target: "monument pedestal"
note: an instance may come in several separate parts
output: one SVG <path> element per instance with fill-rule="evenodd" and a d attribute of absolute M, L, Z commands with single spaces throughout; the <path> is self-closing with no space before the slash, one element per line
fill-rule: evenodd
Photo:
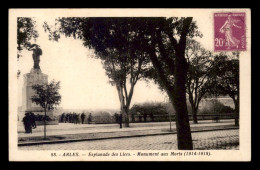
<path fill-rule="evenodd" d="M 48 75 L 42 73 L 41 69 L 36 69 L 32 68 L 30 72 L 31 73 L 24 74 L 24 83 L 22 93 L 22 105 L 21 114 L 24 114 L 18 117 L 20 117 L 19 120 L 22 120 L 23 116 L 24 116 L 25 112 L 33 112 L 36 116 L 37 114 L 41 115 L 45 115 L 44 110 L 40 105 L 36 105 L 36 104 L 32 102 L 31 97 L 35 95 L 35 91 L 32 88 L 32 86 L 37 84 L 40 85 L 48 84 Z M 51 112 L 47 112 L 47 116 L 48 116 L 51 118 L 53 118 L 53 113 Z"/>

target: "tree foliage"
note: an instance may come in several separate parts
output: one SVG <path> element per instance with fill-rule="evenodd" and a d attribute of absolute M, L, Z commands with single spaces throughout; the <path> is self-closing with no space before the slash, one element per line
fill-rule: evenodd
<path fill-rule="evenodd" d="M 128 114 L 129 108 L 133 94 L 135 85 L 139 79 L 143 78 L 143 72 L 147 69 L 147 65 L 149 61 L 146 54 L 142 52 L 141 46 L 142 41 L 138 40 L 136 33 L 131 30 L 132 25 L 130 25 L 131 19 L 113 18 L 59 18 L 60 26 L 59 31 L 66 36 L 71 36 L 75 38 L 83 39 L 83 44 L 88 48 L 94 49 L 97 58 L 101 59 L 106 73 L 109 78 L 112 85 L 116 86 L 121 106 L 121 111 L 125 116 L 127 127 L 128 118 Z M 50 37 L 58 37 L 54 35 Z M 130 86 L 128 89 L 128 85 Z"/>
<path fill-rule="evenodd" d="M 57 82 L 57 84 L 54 80 L 49 83 L 51 84 L 39 85 L 33 85 L 32 88 L 35 92 L 36 94 L 31 98 L 33 102 L 45 109 L 48 110 L 53 110 L 57 104 L 58 106 L 61 100 L 61 96 L 58 91 L 60 88 L 60 82 Z"/>
<path fill-rule="evenodd" d="M 179 149 L 192 149 L 192 142 L 189 123 L 186 100 L 186 91 L 185 86 L 188 68 L 188 64 L 185 58 L 186 41 L 187 37 L 202 36 L 198 30 L 195 22 L 192 22 L 192 17 L 182 18 L 173 17 L 169 18 L 162 17 L 154 18 L 136 18 L 127 17 L 123 18 L 59 18 L 60 27 L 59 30 L 66 36 L 72 36 L 83 40 L 83 44 L 87 47 L 94 49 L 96 53 L 104 62 L 108 63 L 113 66 L 113 62 L 118 63 L 127 63 L 125 64 L 120 64 L 119 70 L 123 68 L 123 72 L 119 71 L 114 74 L 111 71 L 111 77 L 114 80 L 120 79 L 118 87 L 122 86 L 128 66 L 137 63 L 138 68 L 144 65 L 146 69 L 142 72 L 144 76 L 148 77 L 151 72 L 150 77 L 156 80 L 167 93 L 176 111 L 176 120 L 178 144 Z M 127 97 L 122 95 L 124 90 L 118 89 L 121 101 Z M 130 72 L 130 75 L 139 77 L 139 70 L 136 75 Z M 122 103 L 120 109 L 127 110 Z M 132 84 L 136 81 L 130 77 Z M 130 90 L 129 97 L 131 96 L 131 88 Z M 148 70 L 153 67 L 152 71 Z M 111 65 L 108 70 L 110 71 Z"/>
<path fill-rule="evenodd" d="M 37 31 L 36 30 L 36 23 L 32 18 L 26 17 L 18 17 L 17 20 L 17 60 L 18 58 L 18 61 L 21 56 L 21 51 L 24 49 L 28 49 L 31 45 L 30 41 L 33 39 L 34 39 L 34 42 L 38 36 L 39 36 Z M 19 78 L 21 73 L 20 70 L 17 70 L 17 78 Z"/>
<path fill-rule="evenodd" d="M 237 99 L 239 96 L 239 60 L 235 58 L 230 58 L 230 56 L 223 54 L 219 54 L 214 57 L 214 69 L 211 75 L 215 77 L 212 81 L 215 85 L 215 94 L 220 95 L 228 95 L 233 99 Z"/>
<path fill-rule="evenodd" d="M 36 40 L 36 39 L 39 35 L 37 31 L 36 30 L 36 20 L 35 22 L 32 18 L 26 17 L 18 17 L 17 20 L 17 49 L 18 51 L 17 58 L 21 57 L 20 52 L 24 49 L 25 49 L 29 48 L 31 43 L 29 42 L 33 39 Z"/>
<path fill-rule="evenodd" d="M 193 118 L 193 122 L 197 124 L 197 115 L 199 104 L 201 100 L 205 95 L 211 87 L 210 81 L 211 77 L 210 76 L 210 72 L 212 68 L 212 65 L 213 55 L 208 51 L 201 46 L 201 44 L 194 40 L 190 39 L 188 39 L 185 53 L 187 61 L 189 65 L 188 69 L 186 87 L 186 93 L 188 94 L 188 98 L 191 105 Z"/>
<path fill-rule="evenodd" d="M 58 21 L 56 19 L 55 21 L 55 25 L 53 26 L 47 25 L 49 24 L 45 21 L 43 25 L 44 30 L 45 32 L 49 32 L 48 36 L 49 40 L 58 41 L 60 38 L 60 31 L 61 30 L 57 29 L 58 25 Z"/>
<path fill-rule="evenodd" d="M 239 52 L 235 52 L 232 57 L 224 53 L 220 53 L 220 54 L 215 56 L 214 58 L 213 65 L 213 69 L 211 73 L 212 78 L 211 82 L 212 86 L 210 93 L 212 96 L 212 94 L 216 96 L 221 95 L 227 95 L 233 99 L 235 106 L 235 115 L 236 113 L 235 120 L 235 124 L 238 125 L 239 113 L 239 98 L 240 100 L 239 93 L 239 59 L 238 61 L 239 56 Z"/>
<path fill-rule="evenodd" d="M 137 114 L 138 112 L 142 115 L 146 114 L 149 115 L 147 114 L 160 115 L 167 115 L 167 112 L 165 104 L 161 103 L 145 103 L 141 104 L 136 104 L 131 107 L 130 112 L 132 114 Z"/>
<path fill-rule="evenodd" d="M 35 95 L 32 96 L 31 99 L 33 103 L 35 103 L 43 108 L 44 108 L 45 115 L 44 118 L 44 139 L 46 139 L 46 125 L 47 111 L 52 110 L 56 107 L 55 106 L 59 105 L 61 100 L 61 96 L 59 93 L 60 86 L 60 82 L 57 82 L 57 83 L 53 80 L 49 83 L 51 84 L 38 85 L 40 84 L 33 85 L 32 88 L 35 92 Z"/>

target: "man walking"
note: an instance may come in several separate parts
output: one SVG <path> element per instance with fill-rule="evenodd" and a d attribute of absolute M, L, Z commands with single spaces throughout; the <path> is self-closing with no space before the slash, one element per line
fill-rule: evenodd
<path fill-rule="evenodd" d="M 81 114 L 81 119 L 83 125 L 85 117 L 86 116 L 84 112 Z"/>

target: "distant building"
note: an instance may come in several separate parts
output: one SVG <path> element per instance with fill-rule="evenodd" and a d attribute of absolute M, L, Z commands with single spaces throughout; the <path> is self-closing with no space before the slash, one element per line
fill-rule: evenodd
<path fill-rule="evenodd" d="M 210 102 L 214 102 L 214 100 L 216 100 L 223 104 L 223 105 L 231 107 L 233 110 L 235 107 L 234 103 L 232 99 L 233 98 L 231 98 L 228 96 L 219 96 L 215 98 L 203 98 L 200 103 L 199 106 L 199 108 L 207 107 L 205 106 Z"/>
<path fill-rule="evenodd" d="M 201 110 L 210 106 L 215 102 L 217 101 L 221 103 L 225 106 L 228 106 L 232 108 L 233 110 L 235 107 L 233 100 L 228 96 L 219 96 L 217 97 L 212 97 L 204 98 L 200 101 L 199 106 L 199 108 L 197 109 Z M 168 98 L 165 98 L 164 102 L 166 103 L 167 111 L 168 112 L 175 114 L 175 111 L 173 107 Z M 185 101 L 187 102 L 188 110 L 189 114 L 191 112 L 191 108 L 189 100 Z"/>

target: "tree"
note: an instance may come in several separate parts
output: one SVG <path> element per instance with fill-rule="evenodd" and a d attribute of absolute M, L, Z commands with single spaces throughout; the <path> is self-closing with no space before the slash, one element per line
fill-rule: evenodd
<path fill-rule="evenodd" d="M 20 52 L 24 49 L 25 49 L 29 48 L 31 43 L 30 42 L 33 38 L 35 41 L 38 36 L 39 36 L 38 33 L 35 28 L 36 22 L 32 18 L 24 17 L 18 17 L 17 20 L 17 49 L 18 51 L 17 58 L 21 57 Z"/>
<path fill-rule="evenodd" d="M 115 51 L 114 52 L 110 52 L 106 55 L 102 52 L 100 52 L 104 54 L 99 58 L 103 58 L 103 65 L 107 75 L 109 77 L 111 85 L 116 86 L 120 103 L 121 114 L 123 115 L 126 127 L 129 127 L 129 109 L 134 90 L 134 88 L 138 80 L 143 77 L 139 74 L 143 71 L 142 64 L 143 62 L 144 64 L 144 58 L 131 57 L 127 57 L 127 54 L 121 53 L 121 55 Z M 127 87 L 128 81 L 130 85 L 130 91 Z M 126 54 L 126 57 L 121 56 Z M 106 56 L 105 58 L 102 57 Z"/>
<path fill-rule="evenodd" d="M 121 114 L 123 115 L 126 127 L 129 127 L 129 109 L 134 91 L 134 88 L 138 80 L 142 79 L 142 72 L 146 69 L 144 65 L 148 62 L 144 53 L 140 52 L 140 41 L 134 40 L 135 33 L 130 31 L 129 25 L 129 21 L 124 19 L 116 18 L 59 18 L 60 26 L 59 31 L 66 36 L 72 36 L 76 38 L 82 39 L 85 47 L 94 49 L 97 58 L 101 59 L 106 73 L 110 80 L 111 85 L 116 86 L 120 103 Z M 54 40 L 58 40 L 58 35 L 57 31 L 51 31 L 50 26 L 45 26 L 52 36 Z M 139 49 L 135 47 L 139 44 Z M 128 85 L 130 86 L 128 89 Z"/>
<path fill-rule="evenodd" d="M 17 60 L 18 58 L 18 61 L 21 56 L 21 52 L 24 48 L 25 49 L 29 50 L 27 49 L 29 48 L 31 44 L 30 42 L 33 38 L 34 40 L 34 42 L 39 35 L 35 28 L 36 23 L 32 18 L 24 17 L 18 17 L 17 20 L 17 51 Z M 21 73 L 20 70 L 17 70 L 17 77 L 18 79 Z"/>
<path fill-rule="evenodd" d="M 193 123 L 198 123 L 197 118 L 198 107 L 201 100 L 207 92 L 210 87 L 210 69 L 212 69 L 212 54 L 201 46 L 201 44 L 194 40 L 190 39 L 187 41 L 187 45 L 185 53 L 189 66 L 187 76 L 186 88 L 186 92 L 188 95 L 189 100 L 192 109 Z"/>
<path fill-rule="evenodd" d="M 47 111 L 53 110 L 57 104 L 58 105 L 59 105 L 61 100 L 61 96 L 58 91 L 60 88 L 60 82 L 57 82 L 57 84 L 54 80 L 49 83 L 51 84 L 37 85 L 33 85 L 32 88 L 35 92 L 36 94 L 31 98 L 32 102 L 36 103 L 36 104 L 41 106 L 44 110 L 45 115 L 44 118 L 44 139 L 46 139 L 46 123 Z"/>
<path fill-rule="evenodd" d="M 162 103 L 144 103 L 142 104 L 136 104 L 131 107 L 130 112 L 133 114 L 137 114 L 137 112 L 138 112 L 143 115 L 146 113 L 146 114 L 161 115 L 167 115 L 166 106 Z"/>
<path fill-rule="evenodd" d="M 155 21 L 154 27 L 151 27 L 152 36 L 151 43 L 151 47 L 149 51 L 149 55 L 158 76 L 158 79 L 163 88 L 166 92 L 168 96 L 176 111 L 176 125 L 178 145 L 178 149 L 185 150 L 193 149 L 192 140 L 189 122 L 186 100 L 186 91 L 185 87 L 186 81 L 187 76 L 188 66 L 187 62 L 185 58 L 186 40 L 188 35 L 192 31 L 192 17 L 178 19 L 176 18 L 164 19 L 160 21 Z M 179 41 L 174 37 L 179 35 Z M 163 69 L 164 64 L 168 70 Z M 157 54 L 157 48 L 160 55 Z"/>
<path fill-rule="evenodd" d="M 131 54 L 128 56 L 134 57 L 131 52 L 140 52 L 141 56 L 149 58 L 146 66 L 151 67 L 150 62 L 154 68 L 154 78 L 168 94 L 170 100 L 176 111 L 176 124 L 178 144 L 178 149 L 193 149 L 192 141 L 187 109 L 185 84 L 186 82 L 188 68 L 188 64 L 185 58 L 186 41 L 187 37 L 200 36 L 195 22 L 192 22 L 192 17 L 182 18 L 165 18 L 161 17 L 159 18 L 77 18 L 79 19 L 67 18 L 71 21 L 67 22 L 66 18 L 61 20 L 61 30 L 65 35 L 75 37 L 83 40 L 85 46 L 90 46 L 98 52 L 107 51 L 109 48 L 108 52 L 116 50 L 117 54 L 124 57 L 129 55 L 121 55 L 123 54 Z M 125 53 L 130 48 L 129 52 Z"/>
<path fill-rule="evenodd" d="M 212 78 L 211 83 L 212 83 L 211 94 L 220 95 L 227 95 L 232 98 L 233 101 L 235 106 L 235 125 L 239 127 L 239 59 L 238 61 L 239 56 L 239 52 L 232 54 L 236 56 L 229 56 L 223 53 L 221 53 L 218 55 L 214 56 L 213 66 L 214 66 L 211 73 Z"/>
<path fill-rule="evenodd" d="M 150 71 L 151 75 L 150 77 L 154 79 L 167 94 L 176 112 L 176 126 L 177 132 L 178 148 L 182 150 L 185 149 L 193 149 L 187 108 L 186 97 L 186 90 L 185 86 L 187 77 L 188 65 L 185 56 L 186 43 L 187 37 L 202 36 L 198 31 L 195 22 L 193 22 L 191 17 L 186 18 L 153 18 L 148 19 L 146 23 L 141 24 L 141 30 L 145 25 L 145 36 L 148 40 L 145 48 L 149 56 L 154 68 Z"/>

